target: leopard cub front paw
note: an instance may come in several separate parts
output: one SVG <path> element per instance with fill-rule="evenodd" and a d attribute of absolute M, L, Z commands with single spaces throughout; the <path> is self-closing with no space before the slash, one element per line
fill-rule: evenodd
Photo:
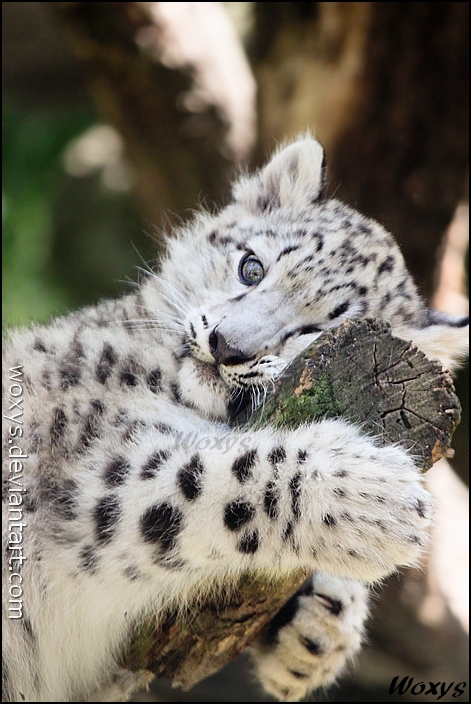
<path fill-rule="evenodd" d="M 368 613 L 368 593 L 366 587 L 358 581 L 338 578 L 323 574 L 314 574 L 307 584 L 292 598 L 270 623 L 251 648 L 258 677 L 266 691 L 281 701 L 299 701 L 314 689 L 331 684 L 343 670 L 347 662 L 360 649 L 364 628 L 364 622 Z"/>

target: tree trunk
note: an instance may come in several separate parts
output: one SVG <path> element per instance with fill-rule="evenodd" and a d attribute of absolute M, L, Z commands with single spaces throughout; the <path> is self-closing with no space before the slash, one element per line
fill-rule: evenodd
<path fill-rule="evenodd" d="M 275 139 L 286 139 L 310 127 L 326 148 L 328 172 L 332 193 L 382 223 L 398 240 L 409 268 L 429 299 L 434 289 L 437 251 L 458 203 L 465 194 L 469 152 L 469 76 L 468 72 L 469 30 L 469 3 L 461 2 L 317 2 L 257 2 L 252 58 L 259 89 L 258 98 L 260 133 L 259 161 L 272 147 Z"/>
<path fill-rule="evenodd" d="M 249 153 L 255 138 L 255 82 L 236 34 L 220 3 L 51 2 L 47 4 L 63 25 L 102 118 L 117 129 L 124 141 L 127 158 L 132 168 L 135 191 L 143 216 L 154 223 L 162 223 L 162 212 L 170 210 L 180 214 L 200 201 L 201 193 L 210 201 L 220 202 L 228 193 L 236 165 Z"/>

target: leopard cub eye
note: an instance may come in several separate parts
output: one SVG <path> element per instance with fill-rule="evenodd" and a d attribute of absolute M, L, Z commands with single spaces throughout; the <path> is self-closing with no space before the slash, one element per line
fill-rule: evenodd
<path fill-rule="evenodd" d="M 258 284 L 263 278 L 265 274 L 262 263 L 256 258 L 254 254 L 248 253 L 240 260 L 238 271 L 239 278 L 242 283 L 249 286 Z"/>

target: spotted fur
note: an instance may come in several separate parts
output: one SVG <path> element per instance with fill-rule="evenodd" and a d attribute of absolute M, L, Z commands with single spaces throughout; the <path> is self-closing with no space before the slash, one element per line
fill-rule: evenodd
<path fill-rule="evenodd" d="M 466 353 L 466 322 L 425 310 L 393 239 L 383 228 L 338 201 L 325 199 L 323 153 L 320 145 L 308 136 L 277 152 L 264 169 L 235 183 L 232 202 L 217 215 L 202 214 L 172 237 L 158 275 L 150 269 L 133 294 L 56 318 L 47 325 L 11 332 L 4 351 L 4 448 L 6 457 L 4 530 L 6 550 L 4 608 L 5 658 L 4 701 L 123 701 L 149 681 L 149 674 L 121 671 L 116 661 L 128 638 L 130 626 L 174 603 L 185 605 L 199 593 L 246 570 L 264 570 L 269 576 L 305 566 L 315 571 L 309 586 L 288 604 L 251 649 L 262 686 L 281 700 L 297 701 L 314 688 L 331 683 L 360 646 L 367 609 L 366 586 L 404 565 L 415 564 L 426 542 L 431 512 L 429 497 L 408 453 L 397 447 L 382 447 L 342 420 L 326 420 L 296 429 L 230 430 L 228 416 L 247 402 L 258 405 L 275 377 L 296 354 L 325 331 L 346 319 L 373 316 L 391 321 L 393 331 L 451 367 Z M 22 590 L 22 618 L 9 618 L 8 583 L 14 573 Z M 21 526 L 11 527 L 12 508 Z M 15 453 L 27 455 L 14 467 Z"/>

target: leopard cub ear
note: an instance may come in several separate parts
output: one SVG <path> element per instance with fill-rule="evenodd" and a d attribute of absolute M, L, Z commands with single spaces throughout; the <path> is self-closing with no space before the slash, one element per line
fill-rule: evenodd
<path fill-rule="evenodd" d="M 279 208 L 298 208 L 305 209 L 310 207 L 322 197 L 325 186 L 325 168 L 324 151 L 321 145 L 310 136 L 302 136 L 295 142 L 278 150 L 264 168 L 251 177 L 243 177 L 234 186 L 233 193 L 235 201 L 243 205 L 253 214 L 261 215 Z"/>

